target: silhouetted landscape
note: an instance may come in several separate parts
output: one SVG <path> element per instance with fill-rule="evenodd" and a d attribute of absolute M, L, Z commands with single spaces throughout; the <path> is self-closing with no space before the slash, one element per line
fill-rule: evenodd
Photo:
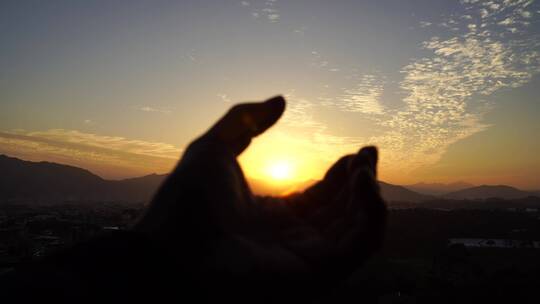
<path fill-rule="evenodd" d="M 144 203 L 149 201 L 159 186 L 167 176 L 166 174 L 153 174 L 145 176 L 120 180 L 106 180 L 82 168 L 48 162 L 36 162 L 26 161 L 16 158 L 0 155 L 0 169 L 3 173 L 0 177 L 0 188 L 1 194 L 0 201 L 12 203 L 54 204 L 60 202 L 86 202 L 90 201 L 134 203 Z M 502 185 L 490 185 L 474 186 L 470 184 L 460 183 L 459 185 L 468 187 L 455 191 L 449 191 L 456 187 L 449 184 L 448 192 L 440 191 L 438 195 L 432 194 L 425 194 L 426 190 L 420 192 L 417 185 L 403 186 L 380 182 L 382 194 L 391 207 L 406 208 L 406 207 L 423 208 L 472 209 L 540 208 L 540 196 L 535 192 L 524 191 L 513 187 Z M 262 182 L 255 180 L 249 180 L 253 193 L 265 195 L 269 187 Z M 302 190 L 316 181 L 308 181 L 295 188 Z M 441 187 L 441 183 L 433 188 Z"/>
<path fill-rule="evenodd" d="M 537 258 L 540 251 L 540 198 L 533 193 L 506 186 L 474 186 L 463 183 L 446 187 L 436 184 L 437 192 L 427 192 L 425 184 L 421 194 L 418 186 L 401 186 L 380 182 L 382 192 L 390 208 L 387 236 L 382 250 L 345 283 L 336 289 L 333 297 L 363 300 L 366 296 L 380 303 L 411 303 L 499 301 L 505 299 L 532 299 L 535 293 L 534 284 L 540 278 L 540 262 Z M 81 168 L 46 162 L 31 162 L 0 155 L 0 237 L 0 273 L 108 231 L 127 229 L 138 217 L 166 175 L 153 175 L 116 181 L 106 180 Z"/>

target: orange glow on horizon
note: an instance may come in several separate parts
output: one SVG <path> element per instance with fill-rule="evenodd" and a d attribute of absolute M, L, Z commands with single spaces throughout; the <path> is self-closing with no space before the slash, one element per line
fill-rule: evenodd
<path fill-rule="evenodd" d="M 267 172 L 270 178 L 271 178 L 276 181 L 285 181 L 294 178 L 294 173 L 295 175 L 294 169 L 292 164 L 286 161 L 278 161 L 271 163 L 267 168 Z"/>

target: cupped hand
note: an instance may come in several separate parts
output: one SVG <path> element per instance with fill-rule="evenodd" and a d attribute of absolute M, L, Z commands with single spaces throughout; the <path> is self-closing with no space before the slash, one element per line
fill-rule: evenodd
<path fill-rule="evenodd" d="M 386 209 L 376 179 L 377 151 L 375 147 L 364 147 L 357 153 L 342 157 L 327 172 L 324 179 L 301 193 L 282 198 L 258 197 L 252 194 L 236 157 L 249 146 L 251 139 L 265 131 L 277 121 L 285 110 L 285 100 L 279 96 L 260 103 L 245 103 L 234 106 L 212 127 L 203 135 L 191 143 L 175 169 L 158 191 L 146 212 L 135 228 L 160 244 L 176 257 L 181 265 L 201 278 L 218 277 L 222 280 L 261 281 L 272 284 L 280 282 L 309 282 L 322 286 L 343 280 L 352 272 L 381 245 L 385 226 Z"/>

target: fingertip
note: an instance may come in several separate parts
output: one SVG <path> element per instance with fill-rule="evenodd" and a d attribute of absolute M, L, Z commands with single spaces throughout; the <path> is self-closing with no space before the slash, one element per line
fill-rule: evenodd
<path fill-rule="evenodd" d="M 252 117 L 256 123 L 258 128 L 257 132 L 253 133 L 252 136 L 256 136 L 263 132 L 271 126 L 277 122 L 282 115 L 285 109 L 286 102 L 283 96 L 280 95 L 270 98 L 258 105 L 261 106 L 260 111 L 253 111 L 250 113 Z M 256 104 L 255 107 L 259 107 Z"/>
<path fill-rule="evenodd" d="M 376 165 L 376 164 L 378 160 L 378 150 L 376 146 L 367 146 L 360 149 L 359 154 L 365 155 L 369 159 L 372 164 Z"/>
<path fill-rule="evenodd" d="M 352 161 L 350 167 L 350 173 L 359 168 L 365 168 L 369 169 L 374 177 L 377 175 L 377 167 L 376 169 L 378 158 L 378 154 L 376 146 L 367 146 L 360 149 L 360 150 Z"/>
<path fill-rule="evenodd" d="M 270 107 L 270 111 L 279 117 L 284 112 L 286 105 L 286 101 L 284 97 L 280 95 L 278 95 L 268 99 L 263 103 Z"/>
<path fill-rule="evenodd" d="M 285 106 L 286 101 L 284 97 L 281 95 L 276 95 L 264 101 L 266 103 L 271 104 L 275 104 L 276 106 L 280 106 L 284 108 Z"/>

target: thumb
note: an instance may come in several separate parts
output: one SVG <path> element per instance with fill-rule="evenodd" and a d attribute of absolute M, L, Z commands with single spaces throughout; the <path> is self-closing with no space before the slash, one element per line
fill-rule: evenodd
<path fill-rule="evenodd" d="M 252 138 L 262 133 L 274 124 L 281 116 L 285 109 L 285 99 L 281 96 L 276 96 L 263 102 L 238 104 L 232 107 L 204 136 L 214 139 L 232 150 L 235 155 L 239 155 L 249 144 Z"/>

